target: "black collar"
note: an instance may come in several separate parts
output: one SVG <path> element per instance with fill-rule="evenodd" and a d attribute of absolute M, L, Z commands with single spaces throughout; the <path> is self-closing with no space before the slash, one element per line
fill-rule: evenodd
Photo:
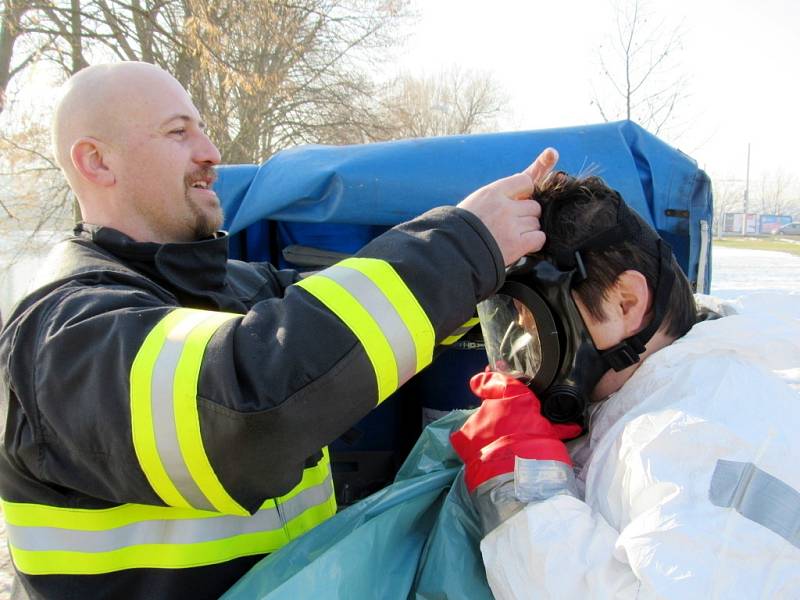
<path fill-rule="evenodd" d="M 75 229 L 75 234 L 80 237 L 87 238 L 105 250 L 115 255 L 131 267 L 158 282 L 192 295 L 200 294 L 211 291 L 221 291 L 226 283 L 229 237 L 226 231 L 219 231 L 211 238 L 190 242 L 161 244 L 153 242 L 139 242 L 119 231 L 109 227 L 79 223 Z"/>

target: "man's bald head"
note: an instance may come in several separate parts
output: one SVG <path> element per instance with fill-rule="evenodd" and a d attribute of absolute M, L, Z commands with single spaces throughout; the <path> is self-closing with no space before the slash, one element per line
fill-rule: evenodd
<path fill-rule="evenodd" d="M 145 107 L 149 97 L 165 86 L 189 98 L 184 89 L 169 73 L 154 65 L 142 62 L 124 62 L 90 66 L 80 71 L 69 79 L 62 88 L 62 96 L 55 110 L 52 128 L 53 147 L 56 160 L 73 185 L 75 172 L 70 156 L 71 146 L 81 137 L 90 137 L 109 143 L 124 143 L 125 136 L 132 123 L 132 114 Z"/>
<path fill-rule="evenodd" d="M 138 62 L 125 62 L 88 67 L 76 74 L 64 85 L 62 97 L 55 111 L 53 123 L 53 143 L 55 156 L 77 197 L 84 221 L 118 229 L 140 241 L 181 241 L 201 238 L 212 234 L 221 225 L 222 215 L 218 199 L 211 189 L 215 176 L 213 167 L 220 162 L 219 152 L 207 136 L 199 113 L 185 89 L 167 72 L 151 64 Z"/>

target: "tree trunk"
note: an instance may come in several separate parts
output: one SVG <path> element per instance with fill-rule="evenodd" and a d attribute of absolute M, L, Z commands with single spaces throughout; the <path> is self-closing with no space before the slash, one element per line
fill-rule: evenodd
<path fill-rule="evenodd" d="M 11 63 L 15 41 L 19 34 L 19 28 L 20 20 L 25 9 L 21 7 L 13 0 L 7 0 L 0 24 L 0 112 L 1 114 L 5 106 L 6 90 L 11 78 Z"/>

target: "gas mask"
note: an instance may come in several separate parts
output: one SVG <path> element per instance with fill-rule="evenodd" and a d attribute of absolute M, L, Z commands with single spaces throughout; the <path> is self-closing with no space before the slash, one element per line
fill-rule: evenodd
<path fill-rule="evenodd" d="M 611 369 L 620 371 L 636 363 L 645 346 L 662 322 L 675 276 L 671 249 L 620 197 L 616 224 L 580 242 L 576 247 L 527 256 L 507 271 L 505 283 L 496 294 L 478 305 L 478 314 L 491 369 L 516 378 L 526 383 L 541 401 L 543 415 L 553 422 L 573 422 L 584 425 L 590 394 L 602 376 Z M 572 296 L 573 287 L 588 277 L 581 253 L 609 247 L 624 240 L 631 240 L 643 252 L 647 252 L 658 259 L 659 271 L 652 307 L 653 320 L 641 331 L 606 350 L 597 349 Z"/>

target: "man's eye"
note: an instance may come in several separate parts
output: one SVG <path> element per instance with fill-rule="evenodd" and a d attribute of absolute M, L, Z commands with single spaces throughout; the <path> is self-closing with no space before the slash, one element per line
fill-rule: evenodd
<path fill-rule="evenodd" d="M 181 136 L 185 134 L 187 129 L 183 128 L 176 128 L 178 129 L 171 130 L 170 133 L 172 135 L 177 135 Z"/>

